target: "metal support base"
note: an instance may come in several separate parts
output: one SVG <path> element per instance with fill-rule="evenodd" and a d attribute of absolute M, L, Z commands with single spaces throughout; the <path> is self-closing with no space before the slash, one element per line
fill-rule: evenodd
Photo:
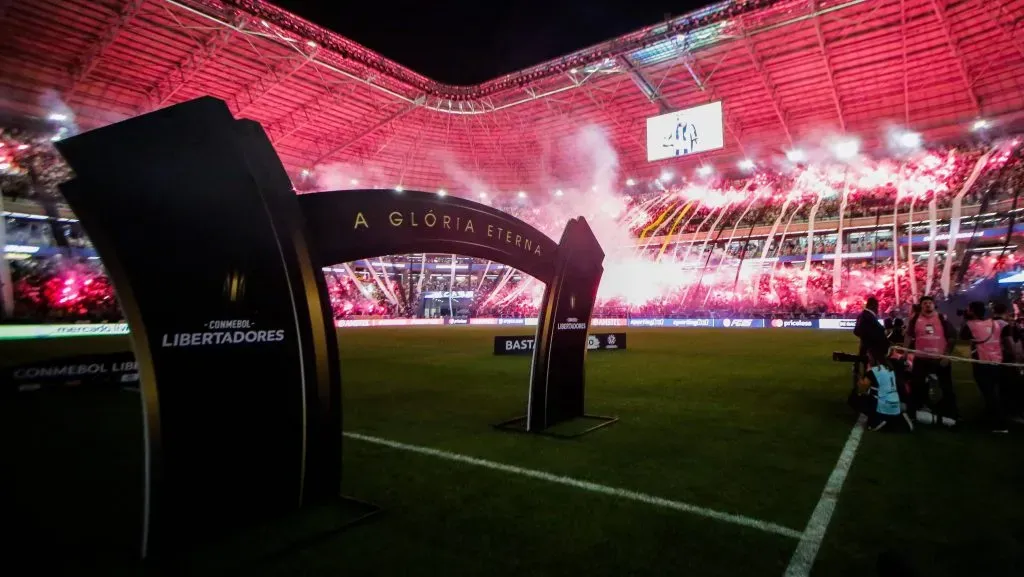
<path fill-rule="evenodd" d="M 279 549 L 271 551 L 258 561 L 263 561 L 270 558 L 279 557 L 292 553 L 310 546 L 320 541 L 347 530 L 365 522 L 369 519 L 382 511 L 380 507 L 374 504 L 346 496 L 339 496 L 331 503 L 322 505 L 325 507 L 335 507 L 347 509 L 346 515 L 334 525 L 301 537 L 294 541 L 284 544 Z"/>
<path fill-rule="evenodd" d="M 526 431 L 526 424 L 527 416 L 518 417 L 492 425 L 495 429 L 510 432 L 535 434 L 545 436 L 562 439 L 571 439 L 580 437 L 599 429 L 613 424 L 618 421 L 618 417 L 585 414 L 570 420 L 562 422 L 540 431 Z M 582 430 L 569 433 L 564 433 L 552 430 L 555 427 L 561 427 L 568 423 L 578 422 L 582 420 L 595 421 L 593 425 Z"/>
<path fill-rule="evenodd" d="M 309 505 L 275 522 L 269 522 L 241 531 L 215 543 L 189 551 L 175 558 L 155 560 L 145 563 L 149 573 L 155 570 L 156 574 L 191 575 L 230 575 L 246 573 L 246 568 L 274 562 L 288 556 L 293 555 L 365 522 L 380 512 L 381 508 L 373 504 L 343 496 L 318 504 Z"/>

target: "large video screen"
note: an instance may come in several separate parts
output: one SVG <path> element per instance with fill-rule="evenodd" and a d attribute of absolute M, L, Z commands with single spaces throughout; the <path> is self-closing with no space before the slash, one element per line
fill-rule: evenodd
<path fill-rule="evenodd" d="M 722 105 L 721 100 L 707 104 L 669 113 L 647 119 L 647 149 L 648 161 L 654 161 L 722 148 L 724 146 Z"/>

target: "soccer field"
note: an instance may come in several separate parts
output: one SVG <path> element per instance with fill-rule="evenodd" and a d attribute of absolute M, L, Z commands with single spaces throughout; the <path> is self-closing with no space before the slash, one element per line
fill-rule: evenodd
<path fill-rule="evenodd" d="M 382 514 L 304 549 L 237 572 L 248 575 L 583 575 L 872 576 L 880 553 L 893 553 L 906 560 L 920 576 L 1020 575 L 1024 562 L 1024 469 L 1021 430 L 997 437 L 968 425 L 956 432 L 919 427 L 914 435 L 864 433 L 859 443 L 856 416 L 845 404 L 850 367 L 830 362 L 832 350 L 856 350 L 851 333 L 789 330 L 630 329 L 628 350 L 590 353 L 587 363 L 587 412 L 620 417 L 619 423 L 573 440 L 499 432 L 489 425 L 525 412 L 529 358 L 492 356 L 492 335 L 526 333 L 522 328 L 447 328 L 347 329 L 340 331 L 344 396 L 344 494 L 381 506 Z M 0 363 L 7 364 L 51 355 L 126 348 L 126 338 L 0 342 Z M 107 437 L 137 430 L 136 398 L 121 392 L 109 407 L 90 406 Z M 981 406 L 968 370 L 957 366 L 957 388 L 965 417 L 976 416 Z M 117 463 L 118 471 L 138 471 L 130 456 Z M 38 442 L 20 450 L 53 450 Z M 61 491 L 56 480 L 48 486 L 49 495 Z M 49 463 L 57 477 L 64 465 Z"/>

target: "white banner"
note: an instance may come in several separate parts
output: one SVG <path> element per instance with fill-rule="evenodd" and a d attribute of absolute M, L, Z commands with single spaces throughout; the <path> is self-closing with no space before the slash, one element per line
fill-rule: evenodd
<path fill-rule="evenodd" d="M 833 330 L 854 330 L 856 323 L 856 319 L 819 319 L 818 324 L 818 329 Z"/>
<path fill-rule="evenodd" d="M 623 318 L 591 318 L 591 326 L 598 327 L 622 327 L 627 326 L 627 319 Z"/>
<path fill-rule="evenodd" d="M 340 328 L 363 327 L 398 326 L 423 326 L 444 325 L 444 319 L 337 319 L 336 326 Z"/>
<path fill-rule="evenodd" d="M 85 336 L 125 335 L 129 334 L 127 323 L 109 323 L 107 324 L 63 324 L 41 325 L 0 325 L 0 340 L 8 340 L 42 338 L 55 338 Z"/>
<path fill-rule="evenodd" d="M 665 114 L 647 119 L 647 150 L 649 162 L 718 149 L 724 146 L 722 101 L 717 101 L 708 104 Z"/>

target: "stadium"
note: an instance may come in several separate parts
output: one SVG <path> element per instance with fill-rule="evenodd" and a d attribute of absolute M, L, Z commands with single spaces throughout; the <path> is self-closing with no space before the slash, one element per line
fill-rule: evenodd
<path fill-rule="evenodd" d="M 616 425 L 572 441 L 497 433 L 489 426 L 521 409 L 528 362 L 491 354 L 494 336 L 532 336 L 542 313 L 545 283 L 505 263 L 460 254 L 411 252 L 329 264 L 323 270 L 344 366 L 344 492 L 382 506 L 384 515 L 245 571 L 270 574 L 532 574 L 867 575 L 901 566 L 900 575 L 1017 575 L 1023 562 L 1018 423 L 996 437 L 981 423 L 990 399 L 975 386 L 969 338 L 950 354 L 962 423 L 954 430 L 919 426 L 912 436 L 873 435 L 847 406 L 850 366 L 831 362 L 832 351 L 856 351 L 852 330 L 869 296 L 877 298 L 880 322 L 911 319 L 922 296 L 933 296 L 950 321 L 972 301 L 1004 303 L 1019 316 L 1024 254 L 1018 247 L 1024 168 L 1024 1 L 724 1 L 475 86 L 444 85 L 333 32 L 260 0 L 105 0 L 0 2 L 0 190 L 2 194 L 0 368 L 66 355 L 119 353 L 131 349 L 125 315 L 97 249 L 59 188 L 74 176 L 55 146 L 78 135 L 208 95 L 224 101 L 235 118 L 258 121 L 301 198 L 335 190 L 369 190 L 392 199 L 418 192 L 476 202 L 517 218 L 556 240 L 567 220 L 583 215 L 606 254 L 590 326 L 596 332 L 629 335 L 625 351 L 591 351 L 586 360 L 588 411 L 619 417 Z M 45 419 L 25 420 L 20 405 L 7 403 L 5 450 L 42 476 L 11 486 L 53 523 L 70 527 L 58 541 L 76 555 L 51 561 L 54 569 L 109 568 L 92 550 L 130 548 L 142 458 L 137 391 L 61 400 Z M 231 572 L 238 550 L 201 555 L 199 574 Z M 165 282 L 188 308 L 191 289 L 167 269 Z M 85 455 L 102 470 L 70 488 L 60 480 L 80 475 Z M 183 249 L 200 263 L 205 247 L 184 242 Z M 19 547 L 43 555 L 32 532 Z M 52 432 L 76 431 L 71 444 Z"/>

